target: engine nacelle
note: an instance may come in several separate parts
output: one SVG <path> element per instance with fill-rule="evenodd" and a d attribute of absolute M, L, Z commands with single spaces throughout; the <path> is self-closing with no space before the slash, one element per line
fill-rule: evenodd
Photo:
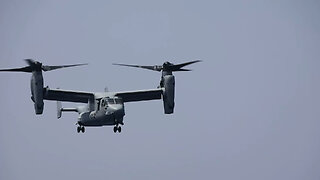
<path fill-rule="evenodd" d="M 44 92 L 43 85 L 43 79 L 42 72 L 40 71 L 34 71 L 31 78 L 31 95 L 32 93 L 31 99 L 32 99 L 34 103 L 35 113 L 38 114 L 42 114 L 43 112 L 44 107 L 43 96 Z"/>
<path fill-rule="evenodd" d="M 163 98 L 164 110 L 165 114 L 172 114 L 174 111 L 174 104 L 175 86 L 175 79 L 173 75 L 166 75 L 164 76 L 163 77 L 163 81 L 164 89 Z"/>

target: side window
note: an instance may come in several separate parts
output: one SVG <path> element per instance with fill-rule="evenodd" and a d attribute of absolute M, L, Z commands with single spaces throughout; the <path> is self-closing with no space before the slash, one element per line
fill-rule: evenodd
<path fill-rule="evenodd" d="M 105 100 L 103 99 L 101 103 L 101 107 L 104 107 L 105 105 Z"/>

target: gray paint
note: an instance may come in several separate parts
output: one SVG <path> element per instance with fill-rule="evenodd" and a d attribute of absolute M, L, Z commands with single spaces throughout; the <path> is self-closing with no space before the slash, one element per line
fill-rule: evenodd
<path fill-rule="evenodd" d="M 121 134 L 114 134 L 111 127 L 90 129 L 84 134 L 78 134 L 73 130 L 77 113 L 63 114 L 63 120 L 56 120 L 56 102 L 46 102 L 43 116 L 35 116 L 29 90 L 30 76 L 22 73 L 0 75 L 1 90 L 0 137 L 0 179 L 207 179 L 268 179 L 318 180 L 320 176 L 319 138 L 320 116 L 319 53 L 320 41 L 319 3 L 315 1 L 134 1 L 92 1 L 88 2 L 70 1 L 0 1 L 0 68 L 19 67 L 24 58 L 32 57 L 46 64 L 59 64 L 88 62 L 90 66 L 44 73 L 45 85 L 67 89 L 99 92 L 108 86 L 111 91 L 121 91 L 156 88 L 159 83 L 159 73 L 116 68 L 110 64 L 116 62 L 156 65 L 164 61 L 181 62 L 198 58 L 205 61 L 194 65 L 192 73 L 175 73 L 176 86 L 175 111 L 173 115 L 163 115 L 161 100 L 126 104 L 126 124 Z M 67 107 L 73 104 L 63 104 Z"/>
<path fill-rule="evenodd" d="M 80 132 L 80 128 L 84 133 L 84 126 L 114 126 L 118 128 L 119 125 L 124 125 L 123 118 L 125 114 L 124 107 L 124 102 L 129 102 L 144 101 L 161 99 L 162 96 L 164 96 L 163 100 L 164 104 L 173 103 L 174 105 L 174 95 L 172 89 L 174 88 L 174 84 L 169 84 L 162 88 L 153 89 L 149 90 L 141 90 L 122 92 L 99 92 L 95 93 L 89 92 L 83 92 L 66 90 L 58 89 L 49 89 L 48 87 L 44 88 L 44 93 L 43 99 L 57 101 L 57 116 L 59 120 L 63 111 L 71 111 L 79 113 L 77 124 L 78 126 L 77 131 Z M 78 102 L 87 103 L 87 108 L 83 108 L 82 109 L 83 105 L 75 108 L 62 108 L 61 101 L 74 102 Z M 169 114 L 173 113 L 173 107 L 170 107 L 172 110 L 168 112 L 165 105 L 165 113 Z M 164 79 L 164 84 L 168 84 L 166 79 Z M 116 132 L 116 129 L 113 131 Z"/>

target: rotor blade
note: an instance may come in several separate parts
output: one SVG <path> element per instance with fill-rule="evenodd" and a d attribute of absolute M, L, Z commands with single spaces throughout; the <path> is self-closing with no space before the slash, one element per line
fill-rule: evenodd
<path fill-rule="evenodd" d="M 42 68 L 43 71 L 49 71 L 62 68 L 73 67 L 78 66 L 87 65 L 89 64 L 86 63 L 82 64 L 78 64 L 68 65 L 54 66 L 47 66 L 43 65 Z"/>
<path fill-rule="evenodd" d="M 172 71 L 177 71 L 183 67 L 194 63 L 201 62 L 201 60 L 194 60 L 196 61 L 192 61 L 184 63 L 172 65 L 170 68 L 172 68 Z"/>
<path fill-rule="evenodd" d="M 179 70 L 174 70 L 177 71 L 193 71 L 189 69 L 177 69 Z"/>
<path fill-rule="evenodd" d="M 26 66 L 26 67 L 19 68 L 7 69 L 0 69 L 0 71 L 5 72 L 5 71 L 10 72 L 32 72 L 32 70 L 30 66 Z"/>
<path fill-rule="evenodd" d="M 157 65 L 153 66 L 145 66 L 135 65 L 121 64 L 113 63 L 113 65 L 117 65 L 121 66 L 132 67 L 140 68 L 156 71 L 160 71 L 162 70 L 162 66 Z"/>
<path fill-rule="evenodd" d="M 28 65 L 32 66 L 33 65 L 37 62 L 32 59 L 24 59 Z"/>

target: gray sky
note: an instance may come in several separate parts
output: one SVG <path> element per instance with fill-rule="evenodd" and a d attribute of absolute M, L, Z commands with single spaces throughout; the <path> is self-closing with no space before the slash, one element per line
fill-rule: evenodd
<path fill-rule="evenodd" d="M 163 179 L 253 179 L 268 180 L 272 179 L 311 180 L 320 180 L 320 130 L 320 105 L 319 62 L 320 52 L 320 3 L 316 1 L 128 1 L 10 1 L 0 1 L 0 68 L 20 67 L 25 65 L 22 59 L 33 58 L 49 65 L 80 63 L 88 62 L 90 66 L 59 70 L 44 74 L 46 86 L 68 89 L 90 91 L 103 91 L 106 86 L 112 91 L 135 90 L 157 87 L 161 75 L 155 72 L 110 66 L 113 62 L 150 65 L 161 64 L 167 60 L 177 63 L 201 58 L 205 62 L 192 65 L 193 72 L 176 73 L 176 106 L 174 115 L 164 115 L 162 101 L 155 101 L 126 104 L 125 123 L 122 134 L 113 134 L 112 127 L 88 128 L 85 134 L 76 134 L 77 114 L 65 113 L 61 120 L 56 120 L 56 103 L 46 101 L 43 115 L 36 117 L 30 97 L 30 74 L 18 73 L 0 73 L 0 82 L 2 86 L 0 96 L 0 179 L 10 180 L 23 179 Z M 63 103 L 68 107 L 74 107 L 72 103 Z"/>

